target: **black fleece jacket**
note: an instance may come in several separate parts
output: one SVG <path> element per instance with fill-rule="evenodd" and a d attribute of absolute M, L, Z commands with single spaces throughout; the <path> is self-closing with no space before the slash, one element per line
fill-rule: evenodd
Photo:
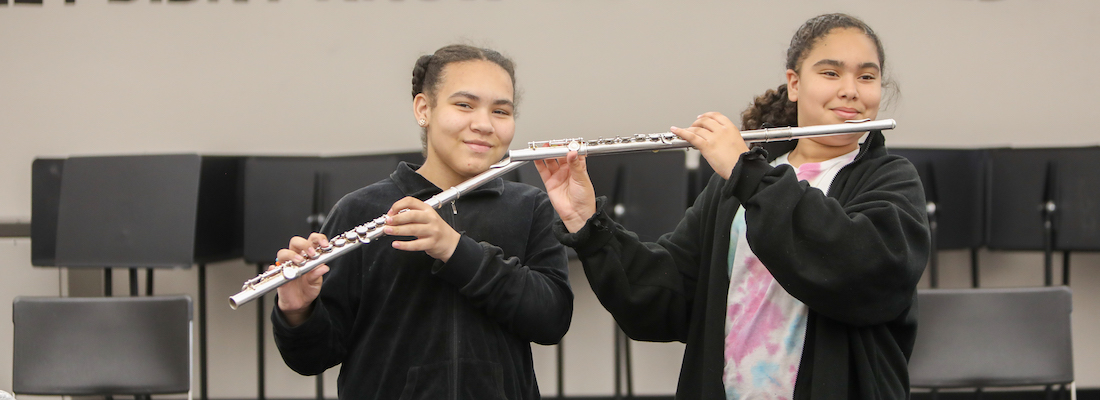
<path fill-rule="evenodd" d="M 651 341 L 679 341 L 687 343 L 677 391 L 677 399 L 725 399 L 723 384 L 724 324 L 729 281 L 727 266 L 731 223 L 739 205 L 746 208 L 746 232 L 750 247 L 777 280 L 790 294 L 809 306 L 806 341 L 796 383 L 794 399 L 906 399 L 909 392 L 907 365 L 916 332 L 916 286 L 928 261 L 929 240 L 923 191 L 915 168 L 904 158 L 887 154 L 881 132 L 870 132 L 855 160 L 840 171 L 826 194 L 798 180 L 791 166 L 770 167 L 762 148 L 744 153 L 728 181 L 715 174 L 675 230 L 652 243 L 644 243 L 610 219 L 601 208 L 580 232 L 569 234 L 560 222 L 555 225 L 560 241 L 576 249 L 595 294 L 632 339 Z"/>
<path fill-rule="evenodd" d="M 439 213 L 463 236 L 447 264 L 420 252 L 399 251 L 390 247 L 394 238 L 385 236 L 332 261 L 310 318 L 292 329 L 276 306 L 272 313 L 275 341 L 286 364 L 300 374 L 313 375 L 341 363 L 338 385 L 340 399 L 536 399 L 540 397 L 533 366 L 530 343 L 557 344 L 569 327 L 574 299 L 569 285 L 566 252 L 551 232 L 555 213 L 545 193 L 531 186 L 496 179 L 440 208 Z M 330 238 L 386 213 L 393 203 L 406 195 L 423 200 L 442 191 L 414 171 L 415 166 L 402 163 L 390 178 L 348 194 L 337 203 L 321 231 Z"/>

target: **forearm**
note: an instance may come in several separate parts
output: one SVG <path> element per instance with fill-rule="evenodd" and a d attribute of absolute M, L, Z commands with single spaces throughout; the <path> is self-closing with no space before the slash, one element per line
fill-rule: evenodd
<path fill-rule="evenodd" d="M 812 309 L 831 318 L 857 325 L 875 324 L 891 320 L 910 306 L 912 295 L 928 257 L 928 233 L 922 206 L 922 193 L 914 171 L 910 177 L 907 170 L 885 168 L 860 179 L 860 188 L 844 204 L 797 180 L 790 168 L 780 167 L 769 171 L 756 182 L 742 181 L 734 191 L 742 198 L 746 210 L 747 236 L 754 252 L 785 289 Z"/>
<path fill-rule="evenodd" d="M 477 307 L 518 336 L 530 341 L 542 344 L 553 344 L 558 342 L 568 329 L 572 314 L 573 297 L 568 280 L 567 263 L 564 248 L 559 245 L 529 256 L 525 264 L 515 257 L 504 257 L 502 249 L 487 243 L 479 242 L 464 236 L 448 263 L 436 263 L 432 272 L 452 284 Z"/>
<path fill-rule="evenodd" d="M 690 309 L 699 269 L 705 267 L 699 258 L 700 248 L 699 237 L 689 233 L 698 230 L 691 210 L 675 232 L 665 236 L 655 243 L 643 243 L 633 234 L 614 222 L 604 212 L 598 212 L 580 232 L 570 234 L 559 227 L 558 236 L 565 244 L 575 248 L 584 266 L 587 278 L 595 294 L 629 336 L 639 340 L 662 341 L 682 340 L 686 339 Z"/>
<path fill-rule="evenodd" d="M 309 318 L 296 325 L 292 326 L 278 307 L 274 307 L 271 317 L 272 326 L 275 343 L 288 367 L 302 375 L 313 375 L 318 374 L 339 363 L 343 356 L 344 349 L 334 332 L 327 312 L 323 306 L 317 306 Z"/>

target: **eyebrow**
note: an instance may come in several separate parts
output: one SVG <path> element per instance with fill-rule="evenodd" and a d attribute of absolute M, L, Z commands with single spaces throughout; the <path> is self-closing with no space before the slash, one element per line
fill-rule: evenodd
<path fill-rule="evenodd" d="M 453 94 L 448 98 L 454 98 L 458 97 L 465 98 L 469 99 L 473 101 L 479 101 L 482 99 L 480 97 L 469 92 L 464 91 L 460 91 Z M 497 99 L 492 102 L 493 105 L 501 105 L 514 106 L 513 101 L 506 99 Z"/>
<path fill-rule="evenodd" d="M 834 66 L 832 67 L 840 68 L 844 67 L 845 63 L 841 61 L 829 59 L 824 59 L 817 62 L 813 65 L 815 67 L 823 65 Z M 859 65 L 860 69 L 873 69 L 877 71 L 881 69 L 878 64 L 874 62 L 867 62 Z"/>

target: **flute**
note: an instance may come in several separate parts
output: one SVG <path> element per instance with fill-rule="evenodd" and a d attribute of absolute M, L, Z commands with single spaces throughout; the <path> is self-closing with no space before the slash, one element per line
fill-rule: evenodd
<path fill-rule="evenodd" d="M 584 140 L 580 138 L 530 142 L 526 148 L 513 150 L 501 161 L 493 165 L 486 171 L 474 177 L 425 200 L 426 204 L 437 209 L 443 205 L 458 199 L 461 195 L 521 166 L 529 161 L 565 157 L 571 150 L 583 155 L 598 155 L 645 151 L 654 151 L 691 148 L 690 143 L 669 132 Z M 383 235 L 386 217 L 383 215 L 373 220 L 355 227 L 331 239 L 328 246 L 318 247 L 314 256 L 307 256 L 305 261 L 298 263 L 289 260 L 278 264 L 273 268 L 245 282 L 240 292 L 229 297 L 230 307 L 234 309 L 267 293 L 331 260 L 344 254 Z M 792 140 L 807 137 L 818 137 L 896 128 L 895 120 L 889 119 L 873 121 L 869 120 L 849 121 L 845 123 L 804 127 L 768 128 L 741 132 L 745 143 L 756 143 Z"/>

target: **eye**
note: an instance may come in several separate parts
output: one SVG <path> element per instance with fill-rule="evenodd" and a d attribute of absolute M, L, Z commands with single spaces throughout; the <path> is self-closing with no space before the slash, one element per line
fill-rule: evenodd
<path fill-rule="evenodd" d="M 498 109 L 493 111 L 495 112 L 493 113 L 504 116 L 508 116 L 511 115 L 511 111 L 506 109 Z"/>
<path fill-rule="evenodd" d="M 877 80 L 877 76 L 873 74 L 864 74 L 859 77 L 859 79 L 863 80 L 872 81 Z"/>
<path fill-rule="evenodd" d="M 459 102 L 454 104 L 457 105 L 455 106 L 462 108 L 467 108 L 472 109 L 473 107 L 469 103 L 463 102 Z"/>
<path fill-rule="evenodd" d="M 830 70 L 824 70 L 826 71 L 822 71 L 821 74 L 826 76 L 829 77 L 839 77 L 839 75 L 836 71 Z"/>

